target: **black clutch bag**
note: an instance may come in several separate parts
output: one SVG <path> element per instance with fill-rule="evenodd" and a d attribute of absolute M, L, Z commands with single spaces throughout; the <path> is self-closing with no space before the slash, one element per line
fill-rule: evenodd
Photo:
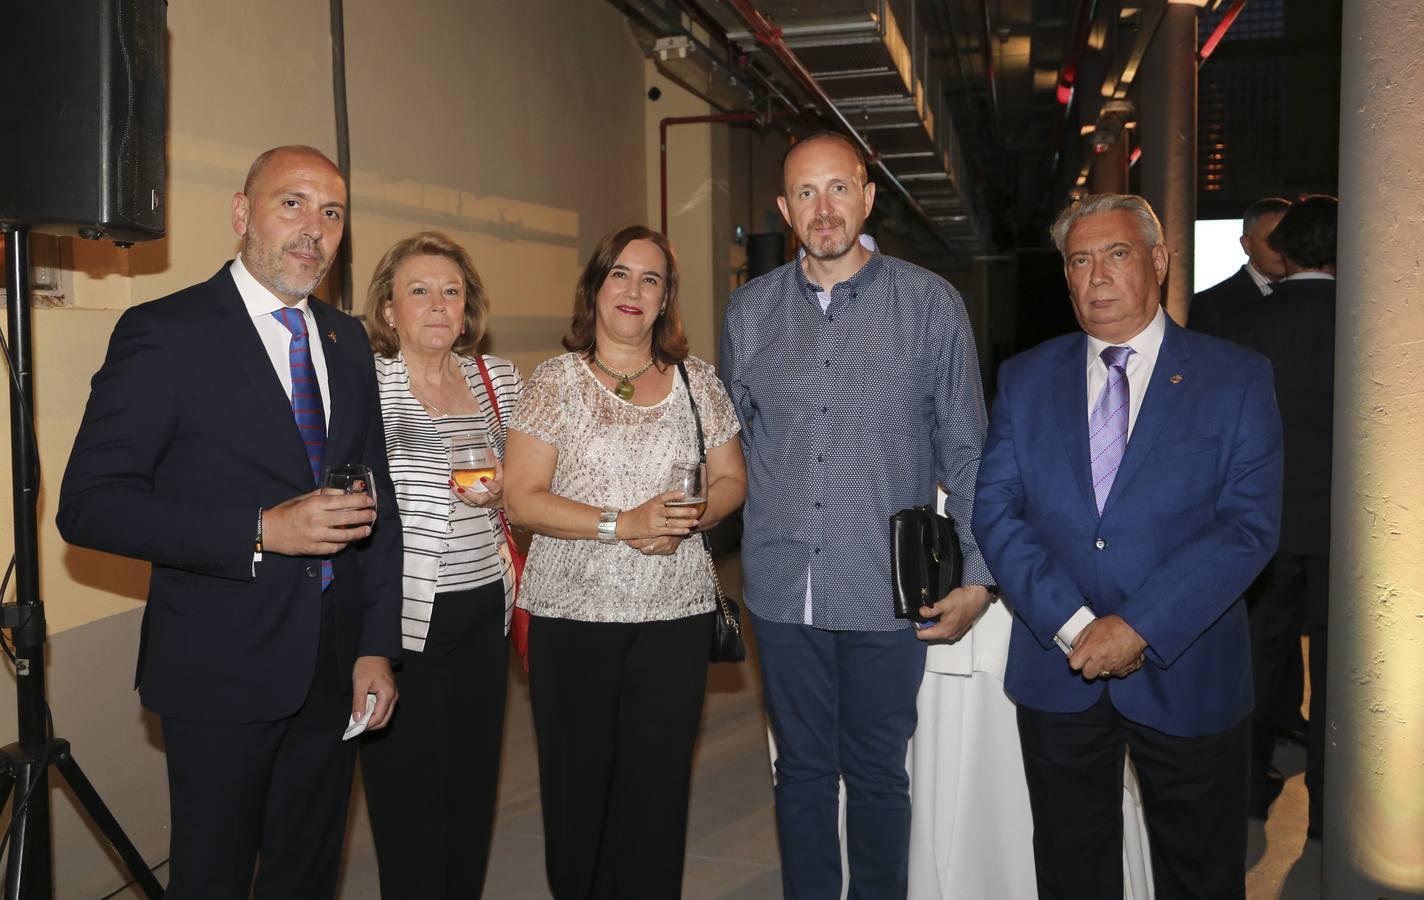
<path fill-rule="evenodd" d="M 890 519 L 891 560 L 895 617 L 917 622 L 927 621 L 918 612 L 920 606 L 931 606 L 954 588 L 961 586 L 963 559 L 953 521 L 925 505 L 898 511 Z"/>

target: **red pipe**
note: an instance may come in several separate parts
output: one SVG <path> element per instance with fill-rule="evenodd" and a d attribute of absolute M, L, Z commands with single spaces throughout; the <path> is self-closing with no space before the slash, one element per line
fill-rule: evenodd
<path fill-rule="evenodd" d="M 1244 7 L 1246 0 L 1237 0 L 1227 12 L 1198 52 L 1198 69 L 1213 52 L 1234 22 Z"/>
<path fill-rule="evenodd" d="M 667 130 L 669 126 L 675 125 L 701 123 L 729 123 L 758 121 L 759 117 L 753 113 L 732 113 L 728 114 L 673 117 L 662 118 L 659 123 L 660 151 L 660 232 L 666 237 L 668 229 L 668 182 L 667 159 Z"/>
<path fill-rule="evenodd" d="M 1081 58 L 1091 32 L 1091 28 L 1096 12 L 1096 0 L 1080 0 L 1074 27 L 1073 42 L 1061 68 L 1057 84 L 1056 94 L 1058 102 L 1067 107 L 1071 102 Z"/>
<path fill-rule="evenodd" d="M 929 227 L 932 233 L 937 234 L 936 225 L 926 212 L 851 124 L 791 49 L 784 43 L 781 30 L 768 22 L 749 0 L 726 0 L 753 33 L 757 42 L 765 46 L 801 84 L 803 89 L 815 97 L 820 106 L 838 122 L 849 137 L 859 145 L 869 161 L 878 167 L 884 178 L 900 194 L 904 201 Z"/>

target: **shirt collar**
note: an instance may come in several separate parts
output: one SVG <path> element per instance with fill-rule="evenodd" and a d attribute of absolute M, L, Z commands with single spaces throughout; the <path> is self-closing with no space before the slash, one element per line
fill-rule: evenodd
<path fill-rule="evenodd" d="M 1335 276 L 1327 272 L 1316 270 L 1301 271 L 1287 277 L 1282 281 L 1326 280 L 1335 281 Z"/>
<path fill-rule="evenodd" d="M 1245 268 L 1249 276 L 1263 295 L 1268 295 L 1272 292 L 1273 281 L 1253 267 L 1249 261 L 1245 264 Z"/>
<path fill-rule="evenodd" d="M 859 244 L 870 253 L 870 257 L 858 272 L 844 283 L 855 289 L 861 285 L 874 280 L 878 273 L 882 264 L 877 242 L 872 236 L 862 233 L 858 239 Z M 804 247 L 798 249 L 797 261 L 794 267 L 801 284 L 812 291 L 822 291 L 829 293 L 835 286 L 825 286 L 817 285 L 808 278 L 801 264 L 806 254 Z"/>
<path fill-rule="evenodd" d="M 1098 363 L 1101 352 L 1108 346 L 1127 346 L 1132 348 L 1138 356 L 1155 358 L 1165 335 L 1166 325 L 1165 311 L 1160 306 L 1151 322 L 1136 335 L 1127 341 L 1116 344 L 1111 344 L 1093 336 L 1085 334 L 1087 338 L 1087 357 L 1089 366 Z"/>
<path fill-rule="evenodd" d="M 239 253 L 230 266 L 230 272 L 249 315 L 253 319 L 269 316 L 278 309 L 288 307 L 285 303 L 256 279 L 245 266 Z M 293 307 L 300 310 L 305 318 L 312 321 L 309 303 L 309 298 L 304 298 Z"/>

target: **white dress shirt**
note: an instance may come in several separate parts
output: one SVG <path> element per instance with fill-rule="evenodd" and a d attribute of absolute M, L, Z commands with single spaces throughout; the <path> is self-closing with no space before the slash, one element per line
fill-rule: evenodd
<path fill-rule="evenodd" d="M 290 401 L 292 393 L 292 383 L 289 354 L 292 333 L 272 313 L 288 305 L 259 282 L 246 268 L 239 254 L 230 265 L 230 272 L 276 373 Z M 305 319 L 309 338 L 310 353 L 321 393 L 326 427 L 330 429 L 331 406 L 327 372 L 322 343 L 307 297 L 293 307 L 300 310 Z"/>
<path fill-rule="evenodd" d="M 1263 296 L 1269 296 L 1273 291 L 1273 282 L 1266 276 L 1260 272 L 1248 261 L 1245 265 L 1248 274 Z"/>
<path fill-rule="evenodd" d="M 283 323 L 271 314 L 287 305 L 258 281 L 246 268 L 239 254 L 230 265 L 229 269 L 244 304 L 290 403 L 292 392 L 292 382 L 289 353 L 292 334 Z M 326 429 L 330 430 L 331 407 L 326 364 L 317 326 L 309 306 L 308 298 L 304 298 L 294 307 L 300 310 L 305 320 L 309 338 L 309 348 L 321 395 Z M 253 552 L 253 577 L 257 575 L 256 564 L 262 561 L 262 552 Z"/>
<path fill-rule="evenodd" d="M 1125 367 L 1129 390 L 1129 412 L 1127 435 L 1129 441 L 1156 364 L 1166 327 L 1165 312 L 1160 307 L 1149 324 L 1135 336 L 1118 346 L 1130 346 L 1134 352 L 1129 356 Z M 1107 381 L 1107 368 L 1100 355 L 1105 348 L 1113 345 L 1087 334 L 1085 357 L 1087 379 L 1086 416 L 1091 418 L 1092 410 Z M 1058 631 L 1055 641 L 1064 652 L 1068 653 L 1082 629 L 1097 617 L 1085 604 Z"/>

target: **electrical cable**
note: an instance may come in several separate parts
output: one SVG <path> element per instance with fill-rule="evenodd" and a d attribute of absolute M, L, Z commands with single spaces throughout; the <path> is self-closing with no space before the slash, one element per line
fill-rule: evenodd
<path fill-rule="evenodd" d="M 11 818 L 0 838 L 0 858 L 3 858 L 16 824 L 20 820 L 41 778 L 48 770 L 55 732 L 51 710 L 46 697 L 41 696 L 44 709 L 43 753 L 33 768 L 32 775 L 20 792 L 21 785 L 15 785 Z M 23 420 L 28 425 L 27 434 L 31 448 L 33 464 L 32 479 L 37 486 L 40 482 L 40 467 L 35 418 L 22 390 L 12 390 L 12 399 L 19 402 Z M 5 333 L 0 332 L 0 348 L 13 385 L 19 385 L 20 379 Z M 15 666 L 18 678 L 18 664 L 13 644 L 13 632 L 8 638 L 0 628 L 0 647 Z M 16 559 L 13 553 L 0 586 L 0 603 L 5 596 L 16 565 Z M 15 630 L 22 630 L 27 627 L 34 610 L 33 606 L 28 611 Z M 12 302 L 18 302 L 18 298 L 10 298 Z"/>

